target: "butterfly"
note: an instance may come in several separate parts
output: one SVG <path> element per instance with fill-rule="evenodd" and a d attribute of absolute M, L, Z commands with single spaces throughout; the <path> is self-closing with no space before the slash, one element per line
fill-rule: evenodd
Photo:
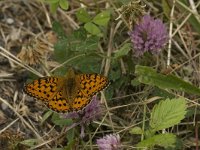
<path fill-rule="evenodd" d="M 109 85 L 109 81 L 108 78 L 102 75 L 98 74 L 76 74 L 73 69 L 69 69 L 65 77 L 57 76 L 43 77 L 33 81 L 33 82 L 29 83 L 24 86 L 24 92 L 28 95 L 42 101 L 48 108 L 54 111 L 63 113 L 83 110 L 91 101 L 93 96 L 97 93 L 104 89 Z"/>

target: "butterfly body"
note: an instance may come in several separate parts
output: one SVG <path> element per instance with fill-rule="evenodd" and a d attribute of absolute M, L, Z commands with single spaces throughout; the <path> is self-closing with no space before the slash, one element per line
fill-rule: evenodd
<path fill-rule="evenodd" d="M 66 75 L 65 77 L 45 77 L 35 80 L 31 83 L 26 84 L 24 88 L 25 93 L 44 102 L 45 105 L 49 108 L 57 112 L 69 112 L 82 110 L 84 108 L 89 104 L 93 96 L 98 92 L 102 90 L 106 87 L 108 86 L 109 82 L 107 78 L 99 74 L 75 74 L 75 73 L 71 68 Z"/>

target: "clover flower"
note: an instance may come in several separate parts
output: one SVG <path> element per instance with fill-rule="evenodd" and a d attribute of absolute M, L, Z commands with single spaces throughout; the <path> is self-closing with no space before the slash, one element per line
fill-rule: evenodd
<path fill-rule="evenodd" d="M 99 150 L 119 150 L 121 144 L 120 143 L 120 138 L 119 134 L 110 134 L 103 137 L 104 138 L 97 139 L 97 143 Z"/>
<path fill-rule="evenodd" d="M 167 31 L 165 26 L 160 19 L 156 19 L 154 20 L 151 16 L 147 15 L 144 15 L 140 23 L 136 25 L 135 26 L 134 30 L 130 32 L 129 33 L 131 40 L 132 44 L 133 42 L 133 47 L 135 51 L 135 55 L 138 56 L 145 54 L 143 53 L 148 51 L 152 53 L 153 54 L 158 54 L 162 48 L 163 48 L 166 43 L 168 39 L 168 36 Z"/>
<path fill-rule="evenodd" d="M 99 100 L 97 100 L 97 96 L 93 96 L 91 101 L 86 108 L 81 111 L 77 112 L 72 112 L 67 114 L 63 114 L 62 117 L 68 119 L 75 119 L 79 120 L 79 124 L 81 125 L 81 135 L 79 135 L 83 138 L 85 135 L 84 131 L 85 127 L 85 125 L 87 125 L 101 117 L 102 110 Z"/>

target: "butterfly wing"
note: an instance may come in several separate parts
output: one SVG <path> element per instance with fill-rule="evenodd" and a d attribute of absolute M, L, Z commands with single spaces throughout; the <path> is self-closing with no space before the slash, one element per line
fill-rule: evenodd
<path fill-rule="evenodd" d="M 57 112 L 69 112 L 71 108 L 70 107 L 68 103 L 67 99 L 63 98 L 62 93 L 59 88 L 61 83 L 63 80 L 62 78 L 58 77 L 44 77 L 33 81 L 32 83 L 29 83 L 24 86 L 24 92 L 30 96 L 31 96 L 38 99 L 43 101 L 46 106 L 50 109 Z"/>
<path fill-rule="evenodd" d="M 54 97 L 54 98 L 49 101 L 45 104 L 48 108 L 59 113 L 62 113 L 71 112 L 72 110 L 67 100 L 68 99 L 63 98 L 62 93 L 63 92 L 58 92 Z"/>
<path fill-rule="evenodd" d="M 84 95 L 84 96 L 88 97 L 92 97 L 93 96 L 98 92 L 99 92 L 105 88 L 109 85 L 109 81 L 108 78 L 99 74 L 81 74 L 79 75 L 80 79 L 80 84 L 81 90 Z"/>
<path fill-rule="evenodd" d="M 75 111 L 79 111 L 86 107 L 91 101 L 92 99 L 92 97 L 88 97 L 84 96 L 84 94 L 79 90 L 77 95 L 74 100 L 72 104 L 72 110 Z"/>
<path fill-rule="evenodd" d="M 55 77 L 42 77 L 44 78 L 40 78 L 36 80 L 35 80 L 31 83 L 26 84 L 23 89 L 26 94 L 33 97 L 43 101 L 48 101 L 51 96 L 52 98 L 52 95 L 56 92 L 57 88 L 57 83 L 58 85 L 59 78 Z"/>

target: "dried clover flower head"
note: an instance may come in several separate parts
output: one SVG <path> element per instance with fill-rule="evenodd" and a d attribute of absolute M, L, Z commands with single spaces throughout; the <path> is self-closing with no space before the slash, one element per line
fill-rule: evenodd
<path fill-rule="evenodd" d="M 23 45 L 21 50 L 17 56 L 17 57 L 25 63 L 29 65 L 36 65 L 42 63 L 50 50 L 52 49 L 54 43 L 55 44 L 57 40 L 57 39 L 56 35 L 52 32 L 47 32 L 45 35 L 49 43 L 43 41 L 39 39 L 31 39 L 26 42 L 27 43 Z"/>
<path fill-rule="evenodd" d="M 36 65 L 41 63 L 45 57 L 48 51 L 48 45 L 43 42 L 42 42 L 38 40 L 30 40 L 30 41 L 26 43 L 28 44 L 23 45 L 21 50 L 19 54 L 16 56 L 25 63 L 29 65 Z"/>

